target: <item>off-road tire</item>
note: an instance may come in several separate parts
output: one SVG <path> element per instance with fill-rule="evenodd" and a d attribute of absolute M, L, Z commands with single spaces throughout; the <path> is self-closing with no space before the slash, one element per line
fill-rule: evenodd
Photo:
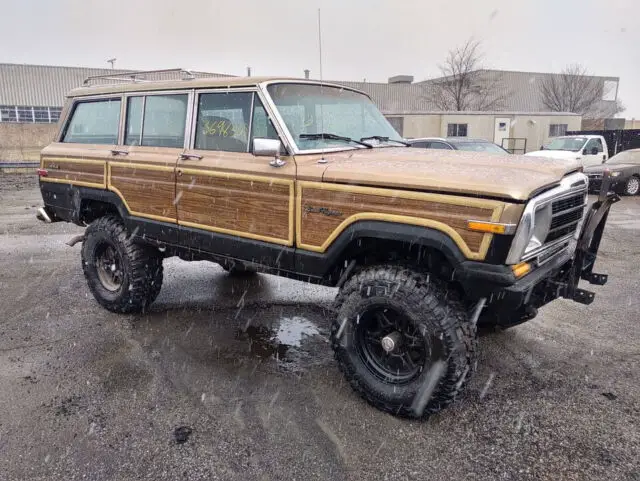
<path fill-rule="evenodd" d="M 630 196 L 634 196 L 640 194 L 640 179 L 636 176 L 631 176 L 627 181 L 625 185 L 624 190 L 625 195 Z"/>
<path fill-rule="evenodd" d="M 336 316 L 331 329 L 331 344 L 339 367 L 354 390 L 375 407 L 392 414 L 412 418 L 424 418 L 443 409 L 452 403 L 464 388 L 476 366 L 476 349 L 477 343 L 476 328 L 468 321 L 468 313 L 453 289 L 448 290 L 446 285 L 426 273 L 391 265 L 381 265 L 364 268 L 352 276 L 339 291 L 335 303 Z M 416 396 L 426 391 L 420 389 L 427 383 L 430 376 L 429 366 L 424 367 L 416 379 L 401 385 L 388 384 L 376 377 L 359 354 L 356 345 L 355 327 L 361 314 L 367 307 L 381 302 L 405 313 L 410 322 L 417 326 L 425 339 L 440 339 L 440 356 L 444 364 L 442 376 L 433 391 L 423 410 L 415 411 Z"/>
<path fill-rule="evenodd" d="M 99 304 L 109 311 L 120 313 L 135 313 L 145 311 L 158 295 L 161 289 L 163 278 L 163 258 L 158 250 L 150 246 L 135 243 L 120 219 L 114 216 L 105 216 L 94 221 L 86 228 L 84 241 L 82 249 L 82 264 L 85 277 L 92 293 Z M 97 273 L 96 260 L 96 250 L 98 246 L 105 243 L 111 245 L 117 252 L 122 262 L 123 279 L 120 288 L 116 291 L 111 291 L 104 287 Z"/>

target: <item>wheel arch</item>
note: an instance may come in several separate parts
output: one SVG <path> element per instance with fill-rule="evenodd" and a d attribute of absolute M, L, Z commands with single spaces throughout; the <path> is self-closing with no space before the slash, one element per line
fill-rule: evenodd
<path fill-rule="evenodd" d="M 300 261 L 309 263 L 304 270 L 315 270 L 331 284 L 336 284 L 349 264 L 353 260 L 360 264 L 367 264 L 384 261 L 413 261 L 427 264 L 431 262 L 445 263 L 447 270 L 454 270 L 466 257 L 453 239 L 443 231 L 429 227 L 373 220 L 363 220 L 351 224 L 339 234 L 324 253 L 304 252 Z"/>

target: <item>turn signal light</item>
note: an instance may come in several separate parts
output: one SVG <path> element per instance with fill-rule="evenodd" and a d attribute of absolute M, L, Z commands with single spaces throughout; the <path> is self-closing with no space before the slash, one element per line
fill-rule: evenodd
<path fill-rule="evenodd" d="M 528 262 L 523 262 L 512 266 L 512 270 L 514 274 L 518 279 L 531 271 L 531 266 Z"/>
<path fill-rule="evenodd" d="M 497 234 L 507 234 L 507 226 L 504 224 L 493 223 L 489 222 L 473 221 L 468 221 L 467 226 L 469 230 Z"/>

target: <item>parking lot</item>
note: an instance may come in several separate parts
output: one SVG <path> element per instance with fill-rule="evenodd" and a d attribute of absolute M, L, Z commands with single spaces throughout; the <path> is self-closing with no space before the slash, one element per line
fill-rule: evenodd
<path fill-rule="evenodd" d="M 598 293 L 594 304 L 587 306 L 560 300 L 542 309 L 537 319 L 509 331 L 481 336 L 479 369 L 465 395 L 453 407 L 423 422 L 401 420 L 378 411 L 361 400 L 346 384 L 333 361 L 328 341 L 328 310 L 336 290 L 265 275 L 233 279 L 215 264 L 165 260 L 165 284 L 150 313 L 138 316 L 117 316 L 97 306 L 86 285 L 80 263 L 80 248 L 63 244 L 82 229 L 65 223 L 46 225 L 35 220 L 35 208 L 41 204 L 35 176 L 0 174 L 0 480 L 94 479 L 349 480 L 450 480 L 465 479 L 640 480 L 640 198 L 625 198 L 613 207 L 596 270 L 610 275 L 608 285 L 588 287 Z"/>

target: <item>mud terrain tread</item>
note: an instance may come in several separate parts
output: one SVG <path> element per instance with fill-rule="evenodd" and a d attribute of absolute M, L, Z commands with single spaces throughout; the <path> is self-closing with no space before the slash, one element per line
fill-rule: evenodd
<path fill-rule="evenodd" d="M 476 366 L 477 344 L 476 328 L 468 321 L 468 313 L 455 291 L 446 289 L 446 284 L 425 272 L 420 272 L 406 267 L 394 265 L 379 265 L 364 268 L 354 274 L 345 284 L 338 294 L 334 306 L 336 314 L 331 330 L 331 345 L 339 367 L 354 390 L 373 406 L 386 412 L 406 417 L 426 417 L 439 411 L 451 404 L 464 388 Z M 420 312 L 434 319 L 442 333 L 448 355 L 446 370 L 422 414 L 417 416 L 411 409 L 411 400 L 400 405 L 390 403 L 376 392 L 368 388 L 360 373 L 346 357 L 337 334 L 344 318 L 341 312 L 351 296 L 362 298 L 362 288 L 387 288 L 395 285 L 390 297 L 398 300 L 412 312 Z"/>
<path fill-rule="evenodd" d="M 86 229 L 82 252 L 82 262 L 84 275 L 92 292 L 98 303 L 108 310 L 118 313 L 132 313 L 143 312 L 158 296 L 162 287 L 163 275 L 163 259 L 160 253 L 152 247 L 136 243 L 132 239 L 121 220 L 115 216 L 105 216 L 94 221 Z M 122 254 L 125 272 L 129 287 L 124 287 L 115 299 L 106 299 L 100 292 L 99 281 L 96 276 L 95 271 L 90 264 L 92 255 L 87 252 L 87 241 L 91 235 L 104 235 L 110 238 Z"/>

